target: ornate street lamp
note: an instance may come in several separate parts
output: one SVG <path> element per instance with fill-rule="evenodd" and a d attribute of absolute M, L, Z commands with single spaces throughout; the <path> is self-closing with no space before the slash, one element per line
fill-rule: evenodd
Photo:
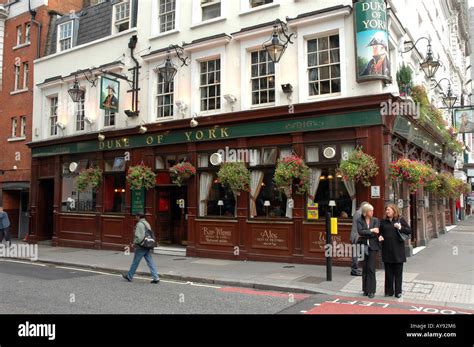
<path fill-rule="evenodd" d="M 454 106 L 457 100 L 457 98 L 452 92 L 451 85 L 449 85 L 447 93 L 445 97 L 443 97 L 443 102 L 446 106 L 449 110 L 450 109 L 454 108 Z"/>
<path fill-rule="evenodd" d="M 274 63 L 278 63 L 286 50 L 288 44 L 293 44 L 290 38 L 294 35 L 293 33 L 289 34 L 287 24 L 283 22 L 279 19 L 277 19 L 274 24 L 273 29 L 272 37 L 262 45 L 268 54 L 270 58 Z M 282 40 L 280 36 L 284 36 Z"/>
<path fill-rule="evenodd" d="M 68 92 L 73 102 L 77 103 L 81 101 L 84 94 L 84 92 L 80 87 L 77 79 L 77 75 L 75 75 L 75 79 L 74 84 L 72 88 L 68 90 Z"/>
<path fill-rule="evenodd" d="M 405 53 L 409 52 L 414 49 L 420 40 L 428 40 L 427 53 L 425 59 L 420 64 L 420 66 L 423 71 L 425 75 L 428 79 L 432 79 L 441 65 L 441 62 L 433 57 L 431 42 L 428 38 L 424 37 L 420 37 L 414 44 L 412 41 L 405 41 L 405 45 L 409 44 L 412 46 L 401 53 Z"/>
<path fill-rule="evenodd" d="M 161 66 L 157 68 L 159 73 L 163 79 L 164 83 L 171 83 L 174 79 L 177 72 L 177 67 L 172 63 L 170 55 L 172 50 L 174 50 L 178 58 L 182 62 L 181 67 L 188 66 L 189 62 L 188 61 L 189 57 L 183 57 L 184 52 L 182 47 L 177 45 L 170 45 L 167 51 L 167 57 L 165 63 Z"/>

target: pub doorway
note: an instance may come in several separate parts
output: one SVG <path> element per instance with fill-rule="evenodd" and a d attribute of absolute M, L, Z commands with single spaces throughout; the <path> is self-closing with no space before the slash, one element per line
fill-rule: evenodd
<path fill-rule="evenodd" d="M 39 180 L 38 209 L 38 227 L 37 229 L 38 241 L 48 240 L 52 240 L 54 227 L 54 220 L 53 216 L 54 210 L 54 179 Z"/>
<path fill-rule="evenodd" d="M 411 239 L 413 247 L 417 247 L 417 218 L 417 204 L 416 193 L 414 194 L 410 194 L 410 226 L 412 230 Z"/>
<path fill-rule="evenodd" d="M 159 243 L 163 245 L 186 246 L 187 244 L 187 223 L 186 219 L 187 209 L 187 186 L 169 186 L 158 186 L 157 190 L 156 215 L 156 223 Z"/>

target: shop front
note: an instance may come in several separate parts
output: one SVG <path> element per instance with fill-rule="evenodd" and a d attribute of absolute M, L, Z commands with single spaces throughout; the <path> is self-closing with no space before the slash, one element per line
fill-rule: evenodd
<path fill-rule="evenodd" d="M 240 260 L 259 260 L 317 264 L 325 262 L 325 217 L 327 212 L 338 219 L 338 234 L 332 237 L 338 246 L 348 245 L 353 215 L 358 204 L 368 200 L 375 208 L 375 214 L 381 218 L 385 202 L 396 200 L 384 174 L 391 158 L 392 136 L 393 123 L 380 115 L 380 103 L 391 95 L 378 95 L 368 97 L 295 105 L 295 112 L 288 115 L 288 107 L 282 107 L 200 118 L 198 127 L 189 128 L 189 120 L 149 125 L 147 134 L 139 134 L 133 129 L 105 133 L 105 141 L 97 142 L 97 134 L 32 144 L 33 155 L 31 216 L 32 220 L 31 242 L 51 238 L 54 245 L 106 249 L 122 249 L 132 241 L 134 214 L 142 209 L 155 231 L 161 244 L 185 246 L 188 256 L 209 257 Z M 274 176 L 277 160 L 293 154 L 303 157 L 310 170 L 309 190 L 306 195 L 288 194 L 275 189 Z M 358 145 L 377 160 L 381 173 L 372 179 L 372 187 L 344 181 L 338 171 L 339 164 Z M 219 167 L 211 163 L 213 153 L 223 153 L 245 163 L 250 172 L 250 188 L 237 196 L 220 184 L 217 177 Z M 128 167 L 141 163 L 153 169 L 157 175 L 155 188 L 138 193 L 131 190 L 126 178 Z M 102 170 L 103 180 L 97 190 L 77 192 L 76 183 L 78 171 L 97 166 Z M 181 185 L 174 184 L 169 173 L 170 167 L 181 162 L 188 162 L 195 166 L 197 173 Z M 336 265 L 348 264 L 351 258 L 342 256 L 333 260 Z M 410 208 L 409 200 L 404 207 Z"/>

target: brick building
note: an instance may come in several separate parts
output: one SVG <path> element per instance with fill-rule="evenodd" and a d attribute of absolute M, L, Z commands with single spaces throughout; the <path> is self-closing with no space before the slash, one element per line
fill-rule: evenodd
<path fill-rule="evenodd" d="M 0 107 L 0 143 L 2 154 L 0 158 L 0 203 L 9 214 L 12 224 L 11 232 L 13 236 L 23 237 L 28 229 L 28 210 L 31 158 L 30 151 L 26 145 L 32 139 L 33 87 L 33 61 L 44 55 L 49 23 L 61 14 L 68 14 L 72 11 L 77 11 L 83 8 L 84 0 L 0 0 Z"/>

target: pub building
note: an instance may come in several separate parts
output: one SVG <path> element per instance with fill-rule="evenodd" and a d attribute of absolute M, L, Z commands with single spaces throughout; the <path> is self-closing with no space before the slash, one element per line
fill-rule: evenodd
<path fill-rule="evenodd" d="M 316 264 L 324 262 L 325 218 L 327 210 L 338 219 L 338 234 L 333 237 L 337 243 L 348 243 L 354 207 L 364 200 L 374 205 L 377 217 L 381 217 L 385 202 L 402 203 L 404 215 L 415 229 L 410 245 L 422 245 L 445 230 L 445 225 L 451 223 L 450 203 L 435 200 L 420 189 L 415 195 L 409 195 L 405 185 L 392 184 L 384 178 L 390 161 L 405 156 L 426 161 L 439 169 L 451 169 L 444 153 L 438 151 L 437 139 L 421 123 L 416 129 L 408 124 L 416 121 L 409 117 L 381 116 L 380 103 L 395 98 L 389 94 L 376 95 L 295 105 L 294 114 L 288 115 L 288 107 L 234 113 L 232 117 L 220 116 L 200 118 L 198 127 L 190 128 L 188 119 L 161 124 L 148 124 L 147 134 L 138 134 L 130 129 L 109 133 L 103 142 L 97 141 L 97 133 L 31 144 L 33 160 L 32 169 L 31 242 L 52 239 L 53 245 L 102 249 L 121 250 L 132 241 L 134 221 L 131 190 L 125 179 L 128 166 L 143 163 L 157 172 L 156 187 L 145 192 L 144 211 L 161 244 L 186 246 L 186 255 L 241 260 L 260 260 Z M 241 192 L 237 199 L 217 182 L 218 167 L 210 163 L 211 154 L 227 149 L 258 151 L 247 164 L 251 174 L 250 192 Z M 277 160 L 293 153 L 302 156 L 311 170 L 310 192 L 304 196 L 293 194 L 294 206 L 289 212 L 286 195 L 274 189 L 273 177 Z M 375 157 L 380 169 L 379 175 L 373 178 L 372 185 L 380 187 L 381 197 L 371 197 L 371 187 L 345 183 L 337 170 L 340 161 L 356 146 L 361 146 L 365 152 Z M 76 172 L 94 165 L 103 169 L 103 182 L 97 191 L 78 192 L 75 186 Z M 197 174 L 181 186 L 172 184 L 168 169 L 176 163 L 185 160 L 197 167 Z M 312 201 L 318 204 L 319 220 L 308 220 L 307 207 Z M 350 259 L 336 258 L 334 264 L 346 264 Z M 79 165 L 73 174 L 70 169 L 71 162 Z M 334 201 L 336 206 L 330 207 L 330 201 Z M 71 209 L 70 201 L 76 202 Z"/>
<path fill-rule="evenodd" d="M 52 245 L 101 249 L 122 250 L 132 242 L 136 213 L 144 211 L 161 245 L 170 245 L 186 256 L 230 259 L 318 264 L 325 263 L 325 220 L 327 212 L 338 219 L 338 234 L 332 237 L 337 244 L 348 244 L 353 214 L 361 202 L 368 201 L 375 207 L 375 216 L 382 217 L 386 203 L 396 202 L 413 228 L 412 239 L 406 243 L 408 253 L 444 232 L 453 219 L 452 200 L 440 199 L 420 189 L 411 195 L 406 184 L 393 183 L 386 179 L 390 163 L 400 158 L 418 159 L 429 163 L 437 170 L 453 171 L 454 161 L 438 131 L 427 122 L 423 124 L 410 114 L 381 113 L 381 103 L 402 103 L 393 79 L 403 59 L 417 67 L 415 74 L 420 75 L 421 55 L 399 57 L 397 44 L 407 33 L 393 9 L 387 10 L 383 0 L 364 0 L 325 7 L 317 2 L 309 10 L 306 2 L 227 2 L 227 15 L 232 16 L 241 11 L 238 22 L 228 21 L 229 34 L 215 34 L 213 23 L 204 21 L 205 9 L 195 12 L 188 1 L 178 1 L 181 12 L 172 7 L 173 15 L 181 14 L 183 22 L 192 20 L 184 15 L 192 12 L 197 26 L 181 25 L 182 34 L 166 16 L 159 17 L 156 2 L 103 1 L 72 18 L 60 17 L 52 26 L 50 55 L 35 62 L 34 105 L 30 205 L 30 242 L 52 240 Z M 251 173 L 250 189 L 236 197 L 216 180 L 219 167 L 211 163 L 211 155 L 223 152 L 247 153 L 245 163 Z M 302 157 L 311 170 L 308 194 L 287 196 L 275 188 L 273 179 L 277 160 L 292 154 Z M 344 181 L 338 171 L 341 160 L 358 146 L 375 158 L 380 169 L 369 187 Z M 128 167 L 143 163 L 157 173 L 155 188 L 132 192 L 126 178 Z M 103 180 L 96 190 L 77 191 L 76 183 L 79 171 L 98 166 L 103 172 Z M 198 172 L 182 185 L 172 184 L 169 168 L 182 161 L 189 161 Z M 267 49 L 280 30 L 298 34 L 294 44 L 277 45 L 284 56 L 278 65 Z M 393 62 L 375 65 L 372 52 L 388 49 Z M 178 58 L 182 61 L 168 80 L 166 73 Z M 334 258 L 336 266 L 350 264 L 350 258 Z M 109 106 L 118 105 L 116 110 L 102 108 L 105 96 Z M 187 40 L 182 48 L 168 44 Z M 274 19 L 287 13 L 286 23 Z M 72 90 L 79 98 L 72 103 Z M 177 107 L 182 100 L 188 107 Z"/>

